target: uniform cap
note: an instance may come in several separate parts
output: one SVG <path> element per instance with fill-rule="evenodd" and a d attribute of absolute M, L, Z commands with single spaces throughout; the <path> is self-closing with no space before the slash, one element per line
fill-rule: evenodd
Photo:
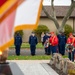
<path fill-rule="evenodd" d="M 50 34 L 54 34 L 54 32 L 50 32 Z"/>

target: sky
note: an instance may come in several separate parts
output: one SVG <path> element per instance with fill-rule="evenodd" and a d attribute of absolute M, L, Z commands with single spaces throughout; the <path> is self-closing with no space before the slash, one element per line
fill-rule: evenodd
<path fill-rule="evenodd" d="M 54 5 L 57 6 L 69 6 L 71 4 L 71 0 L 54 0 Z M 51 5 L 51 0 L 44 0 L 43 3 L 43 5 Z"/>

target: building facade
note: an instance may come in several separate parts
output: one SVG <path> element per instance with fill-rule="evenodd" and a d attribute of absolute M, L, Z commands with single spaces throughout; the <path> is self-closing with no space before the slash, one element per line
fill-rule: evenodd
<path fill-rule="evenodd" d="M 49 19 L 43 11 L 43 9 L 40 16 L 40 20 L 38 24 L 39 25 L 46 25 L 50 30 L 51 31 L 52 31 L 56 32 L 57 30 L 55 25 L 53 21 Z M 60 25 L 61 25 L 63 18 L 66 14 L 69 7 L 70 6 L 57 6 L 55 7 L 56 15 L 57 19 Z M 72 26 L 70 27 L 72 27 L 74 32 L 75 32 L 75 10 L 74 10 L 71 15 L 67 22 L 65 23 Z M 32 30 L 23 30 L 24 33 L 23 38 L 23 42 L 28 42 L 29 37 L 31 34 Z M 51 14 L 51 7 L 49 6 L 45 6 L 46 9 L 49 14 Z"/>

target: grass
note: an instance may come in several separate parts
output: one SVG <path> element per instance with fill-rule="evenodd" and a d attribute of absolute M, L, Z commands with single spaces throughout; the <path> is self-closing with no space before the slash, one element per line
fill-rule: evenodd
<path fill-rule="evenodd" d="M 36 56 L 16 56 L 12 55 L 14 56 L 8 56 L 8 60 L 50 60 L 51 56 L 44 55 Z"/>
<path fill-rule="evenodd" d="M 22 43 L 21 49 L 22 48 L 30 48 L 30 47 L 29 43 Z M 43 48 L 42 44 L 40 43 L 38 43 L 36 47 L 37 48 Z M 16 46 L 13 45 L 9 48 L 14 48 Z"/>
<path fill-rule="evenodd" d="M 8 56 L 8 60 L 50 60 L 51 58 L 51 56 L 46 55 L 42 55 L 30 56 L 23 56 L 19 55 L 21 56 L 11 55 L 13 56 Z M 67 58 L 67 56 L 63 56 L 63 58 Z"/>
<path fill-rule="evenodd" d="M 68 58 L 68 56 L 66 55 L 64 55 L 63 58 Z"/>

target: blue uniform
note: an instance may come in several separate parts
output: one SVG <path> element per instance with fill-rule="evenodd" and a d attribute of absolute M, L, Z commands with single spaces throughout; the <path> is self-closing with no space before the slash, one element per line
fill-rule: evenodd
<path fill-rule="evenodd" d="M 50 55 L 51 53 L 51 47 L 50 43 L 48 49 L 47 54 Z M 51 36 L 48 36 L 49 40 Z"/>
<path fill-rule="evenodd" d="M 46 54 L 50 55 L 51 51 L 50 50 L 50 44 L 47 49 L 46 47 L 45 50 L 45 54 Z M 51 38 L 49 37 L 51 36 L 45 35 L 43 38 L 43 42 L 45 43 L 47 39 Z"/>
<path fill-rule="evenodd" d="M 37 38 L 36 36 L 32 36 L 32 34 L 29 38 L 30 49 L 31 51 L 31 55 L 35 55 L 35 51 L 37 43 L 38 43 Z"/>
<path fill-rule="evenodd" d="M 59 49 L 59 53 L 63 55 L 65 54 L 65 50 L 66 40 L 66 36 L 64 35 L 59 35 L 58 38 L 59 42 L 58 45 Z"/>
<path fill-rule="evenodd" d="M 16 51 L 16 55 L 20 55 L 20 50 L 22 42 L 22 37 L 20 35 L 16 35 L 14 39 L 14 43 Z"/>
<path fill-rule="evenodd" d="M 43 37 L 43 41 L 45 44 L 45 41 L 50 37 L 46 35 Z"/>

